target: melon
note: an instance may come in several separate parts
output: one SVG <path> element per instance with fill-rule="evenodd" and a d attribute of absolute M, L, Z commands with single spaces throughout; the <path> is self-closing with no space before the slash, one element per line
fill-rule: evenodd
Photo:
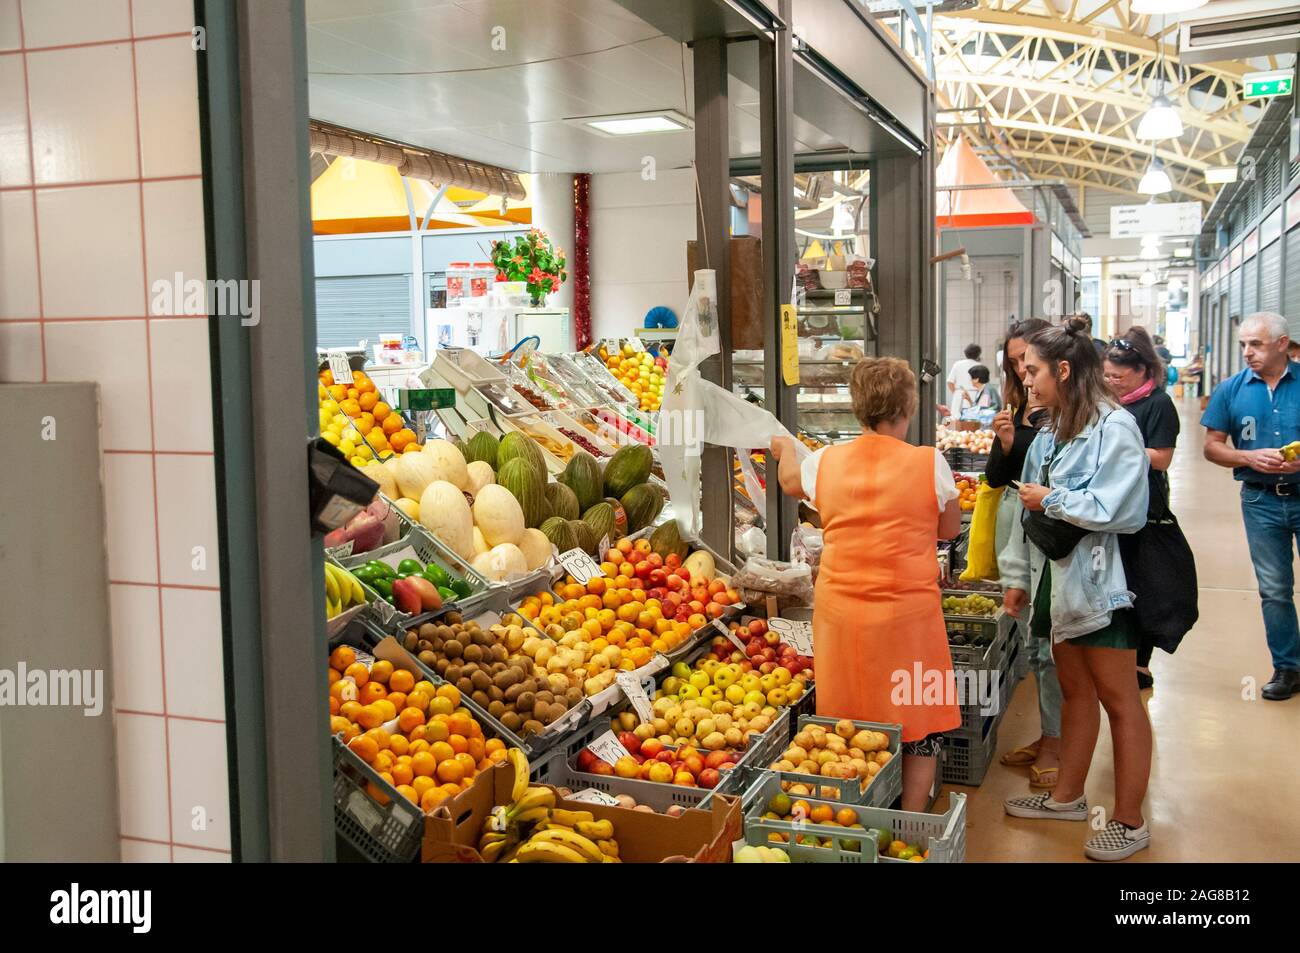
<path fill-rule="evenodd" d="M 467 485 L 464 490 L 472 495 L 476 495 L 485 486 L 496 482 L 496 476 L 492 467 L 484 460 L 470 462 L 467 467 Z"/>
<path fill-rule="evenodd" d="M 597 545 L 603 537 L 615 538 L 615 516 L 612 507 L 607 503 L 603 501 L 589 508 L 582 516 L 582 521 L 591 527 Z"/>
<path fill-rule="evenodd" d="M 518 545 L 526 560 L 528 572 L 539 569 L 546 565 L 551 558 L 553 549 L 551 540 L 539 529 L 535 528 L 526 529 Z"/>
<path fill-rule="evenodd" d="M 435 461 L 435 479 L 449 482 L 463 490 L 467 489 L 468 483 L 466 459 L 460 450 L 448 440 L 432 439 L 425 443 L 422 453 Z"/>
<path fill-rule="evenodd" d="M 692 579 L 703 579 L 711 582 L 716 577 L 716 565 L 713 556 L 705 550 L 697 550 L 685 559 L 682 566 L 690 571 Z"/>
<path fill-rule="evenodd" d="M 485 462 L 495 471 L 497 463 L 499 441 L 493 434 L 481 431 L 472 436 L 465 446 L 465 456 L 468 463 L 479 462 Z"/>
<path fill-rule="evenodd" d="M 445 545 L 462 558 L 469 559 L 474 558 L 473 537 L 474 520 L 469 506 L 460 488 L 446 481 L 434 481 L 421 493 L 418 514 L 419 522 Z"/>
<path fill-rule="evenodd" d="M 681 540 L 680 533 L 675 520 L 669 520 L 654 530 L 650 538 L 651 550 L 666 559 L 670 554 L 676 553 L 680 559 L 685 559 L 689 551 L 688 545 Z"/>
<path fill-rule="evenodd" d="M 401 453 L 395 466 L 397 486 L 402 495 L 420 501 L 426 488 L 431 484 L 440 480 L 438 462 L 434 455 L 421 452 Z"/>
<path fill-rule="evenodd" d="M 392 500 L 400 495 L 393 470 L 379 463 L 371 462 L 361 472 L 378 484 L 378 492 Z"/>
<path fill-rule="evenodd" d="M 653 453 L 649 447 L 640 443 L 633 443 L 621 447 L 606 463 L 604 473 L 604 494 L 620 498 L 634 486 L 648 481 L 653 463 Z"/>
<path fill-rule="evenodd" d="M 515 545 L 507 543 L 496 546 L 488 552 L 475 556 L 471 567 L 492 582 L 500 582 L 506 580 L 509 576 L 526 574 L 528 570 L 526 558 L 521 550 Z"/>
<path fill-rule="evenodd" d="M 571 489 L 577 498 L 580 512 L 584 512 L 601 500 L 604 494 L 600 469 L 594 457 L 585 451 L 577 450 L 557 479 Z"/>
<path fill-rule="evenodd" d="M 474 556 L 488 552 L 491 548 L 487 543 L 483 536 L 482 532 L 478 526 L 474 526 L 473 531 L 473 540 Z"/>
<path fill-rule="evenodd" d="M 634 533 L 647 526 L 652 525 L 663 508 L 664 502 L 662 495 L 653 486 L 644 483 L 633 487 L 623 495 L 621 502 L 627 516 L 627 528 L 629 533 Z"/>
<path fill-rule="evenodd" d="M 486 542 L 494 547 L 504 544 L 515 544 L 521 538 L 526 527 L 523 511 L 517 499 L 505 486 L 490 483 L 482 489 L 475 499 L 472 510 L 474 525 L 480 529 Z"/>
<path fill-rule="evenodd" d="M 590 554 L 594 554 L 600 539 L 595 534 L 591 526 L 583 520 L 574 520 L 566 522 L 574 534 L 577 541 L 577 547 Z"/>
<path fill-rule="evenodd" d="M 538 473 L 526 459 L 516 457 L 504 463 L 497 474 L 497 483 L 513 495 L 522 509 L 526 527 L 538 527 L 551 514 L 546 495 L 544 476 Z"/>
<path fill-rule="evenodd" d="M 552 514 L 567 519 L 577 519 L 581 512 L 577 497 L 568 486 L 560 482 L 546 483 L 545 492 Z"/>
<path fill-rule="evenodd" d="M 539 529 L 561 553 L 580 547 L 580 540 L 571 525 L 579 521 L 571 521 L 558 516 L 549 518 Z"/>
<path fill-rule="evenodd" d="M 512 431 L 504 436 L 498 444 L 496 469 L 499 473 L 508 461 L 518 458 L 528 461 L 537 471 L 541 480 L 545 481 L 547 472 L 545 461 L 540 448 L 532 439 L 518 432 Z"/>

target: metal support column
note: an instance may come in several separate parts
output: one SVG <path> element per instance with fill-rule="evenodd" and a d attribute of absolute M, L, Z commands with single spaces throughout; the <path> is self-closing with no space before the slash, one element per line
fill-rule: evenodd
<path fill-rule="evenodd" d="M 789 304 L 795 267 L 793 215 L 793 74 L 792 40 L 788 25 L 791 21 L 791 0 L 780 0 L 779 17 L 787 26 L 776 30 L 772 41 L 759 40 L 761 158 L 763 275 L 764 281 L 764 405 L 793 433 L 797 428 L 797 389 L 786 385 L 782 371 L 781 306 Z M 788 558 L 791 533 L 798 520 L 798 503 L 779 491 L 774 461 L 767 466 L 766 526 L 768 555 L 779 560 Z"/>
<path fill-rule="evenodd" d="M 727 41 L 720 36 L 697 40 L 693 46 L 694 88 L 695 165 L 697 188 L 697 214 L 698 260 L 716 272 L 718 302 L 716 306 L 721 352 L 701 365 L 703 377 L 729 390 L 731 386 L 732 339 L 730 318 L 730 173 L 728 99 Z M 701 473 L 704 542 L 728 557 L 734 549 L 734 523 L 732 489 L 733 463 L 730 448 L 704 446 Z"/>
<path fill-rule="evenodd" d="M 918 155 L 907 154 L 883 157 L 875 162 L 872 171 L 873 235 L 890 236 L 887 241 L 872 242 L 876 257 L 876 284 L 881 298 L 881 312 L 878 317 L 880 355 L 903 357 L 921 379 L 923 361 L 938 361 L 937 324 L 934 303 L 935 266 L 930 264 L 935 243 L 933 152 L 927 150 Z M 943 382 L 942 376 L 920 385 L 919 408 L 908 438 L 920 444 L 933 444 L 935 437 L 935 407 Z M 926 101 L 926 125 L 933 124 L 934 104 L 932 96 Z"/>

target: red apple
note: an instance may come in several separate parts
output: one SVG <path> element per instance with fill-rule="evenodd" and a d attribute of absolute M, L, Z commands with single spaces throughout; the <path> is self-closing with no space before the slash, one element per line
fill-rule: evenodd
<path fill-rule="evenodd" d="M 662 555 L 652 552 L 646 556 L 646 561 L 655 569 L 661 569 L 664 565 L 664 561 Z"/>
<path fill-rule="evenodd" d="M 721 764 L 718 768 L 719 772 L 735 769 L 736 765 L 734 761 L 728 761 Z M 737 758 L 736 754 L 730 757 Z"/>
<path fill-rule="evenodd" d="M 716 750 L 710 752 L 705 759 L 706 768 L 715 769 L 719 769 L 721 765 L 732 758 L 731 753 L 723 750 Z"/>
<path fill-rule="evenodd" d="M 688 622 L 688 621 L 691 614 L 688 608 L 680 608 L 673 617 L 675 622 Z"/>
<path fill-rule="evenodd" d="M 775 670 L 778 667 L 776 663 L 772 661 L 764 661 L 759 667 L 760 674 L 765 675 L 769 674 Z"/>
<path fill-rule="evenodd" d="M 676 759 L 675 752 L 666 748 L 662 748 L 655 756 L 655 760 L 657 760 L 664 763 L 673 764 Z"/>
<path fill-rule="evenodd" d="M 613 767 L 606 762 L 598 759 L 590 768 L 590 773 L 605 776 L 613 776 Z"/>
<path fill-rule="evenodd" d="M 747 659 L 740 662 L 740 667 L 743 672 L 748 672 L 753 670 L 753 664 Z"/>
<path fill-rule="evenodd" d="M 584 748 L 579 754 L 577 760 L 577 767 L 579 771 L 588 772 L 591 770 L 592 766 L 598 759 L 596 755 L 588 749 Z"/>
<path fill-rule="evenodd" d="M 729 661 L 735 663 L 743 662 L 747 656 L 738 650 L 733 650 L 730 654 Z"/>
<path fill-rule="evenodd" d="M 639 753 L 641 745 L 641 741 L 631 732 L 624 731 L 617 736 L 619 741 L 630 754 L 635 755 Z"/>
<path fill-rule="evenodd" d="M 665 567 L 675 570 L 681 565 L 681 559 L 679 555 L 675 553 L 671 553 L 665 558 L 664 563 Z"/>
<path fill-rule="evenodd" d="M 763 659 L 770 661 L 774 661 L 776 657 L 775 649 L 766 646 L 761 652 Z"/>
<path fill-rule="evenodd" d="M 660 587 L 666 589 L 666 582 L 669 575 L 661 568 L 652 568 L 648 578 L 651 585 L 655 587 Z"/>
<path fill-rule="evenodd" d="M 751 658 L 758 657 L 763 651 L 761 644 L 756 644 L 751 642 L 746 648 L 746 655 Z"/>
<path fill-rule="evenodd" d="M 691 614 L 703 614 L 705 606 L 703 602 L 697 600 L 693 600 L 688 604 Z"/>
<path fill-rule="evenodd" d="M 644 580 L 649 578 L 653 568 L 646 560 L 641 560 L 634 566 L 634 573 L 636 578 Z"/>
<path fill-rule="evenodd" d="M 651 738 L 641 742 L 640 753 L 648 759 L 663 760 L 658 758 L 659 754 L 664 751 L 664 745 L 658 738 Z"/>
<path fill-rule="evenodd" d="M 722 614 L 726 611 L 726 607 L 717 603 L 710 603 L 705 610 L 706 616 L 710 619 L 715 619 L 720 618 Z"/>
<path fill-rule="evenodd" d="M 748 625 L 748 631 L 750 635 L 758 636 L 766 634 L 768 630 L 768 626 L 765 620 L 759 619 L 754 619 Z"/>
<path fill-rule="evenodd" d="M 700 772 L 698 779 L 699 786 L 708 789 L 714 788 L 721 780 L 721 776 L 718 770 L 710 768 L 706 768 Z"/>
<path fill-rule="evenodd" d="M 676 568 L 676 573 L 685 583 L 689 583 L 691 578 L 691 574 L 689 570 L 683 566 Z"/>

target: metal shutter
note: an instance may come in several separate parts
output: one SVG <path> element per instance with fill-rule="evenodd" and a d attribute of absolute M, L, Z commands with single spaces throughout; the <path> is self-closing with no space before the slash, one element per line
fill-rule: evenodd
<path fill-rule="evenodd" d="M 1259 287 L 1258 310 L 1279 312 L 1281 304 L 1281 264 L 1282 242 L 1278 239 L 1260 253 L 1259 260 Z"/>
<path fill-rule="evenodd" d="M 1241 279 L 1242 269 L 1239 267 L 1232 272 L 1229 278 L 1228 313 L 1226 317 L 1239 316 L 1241 312 Z"/>
<path fill-rule="evenodd" d="M 317 342 L 320 347 L 355 347 L 362 339 L 371 344 L 378 342 L 380 334 L 413 334 L 411 323 L 411 279 L 408 274 L 388 275 L 316 278 Z"/>
<path fill-rule="evenodd" d="M 1283 312 L 1290 324 L 1293 336 L 1300 334 L 1300 227 L 1289 232 L 1284 236 L 1286 261 L 1283 303 Z"/>
<path fill-rule="evenodd" d="M 1270 153 L 1265 166 L 1261 184 L 1262 188 L 1262 206 L 1266 207 L 1281 194 L 1283 170 L 1282 165 L 1282 157 L 1280 152 L 1275 151 Z"/>
<path fill-rule="evenodd" d="M 1257 287 L 1258 255 L 1243 264 L 1241 271 L 1242 275 L 1241 306 L 1240 314 L 1244 316 L 1257 311 Z"/>

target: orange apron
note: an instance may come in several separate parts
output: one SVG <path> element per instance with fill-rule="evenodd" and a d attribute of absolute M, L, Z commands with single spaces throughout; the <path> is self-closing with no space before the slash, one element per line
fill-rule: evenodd
<path fill-rule="evenodd" d="M 904 742 L 960 727 L 960 713 L 952 696 L 952 664 L 941 607 L 936 550 L 938 508 L 934 485 L 935 451 L 933 447 L 915 447 L 891 437 L 867 433 L 848 444 L 827 448 L 819 465 L 815 498 L 824 529 L 824 545 L 816 587 L 814 621 L 816 703 L 818 715 L 901 724 Z"/>

